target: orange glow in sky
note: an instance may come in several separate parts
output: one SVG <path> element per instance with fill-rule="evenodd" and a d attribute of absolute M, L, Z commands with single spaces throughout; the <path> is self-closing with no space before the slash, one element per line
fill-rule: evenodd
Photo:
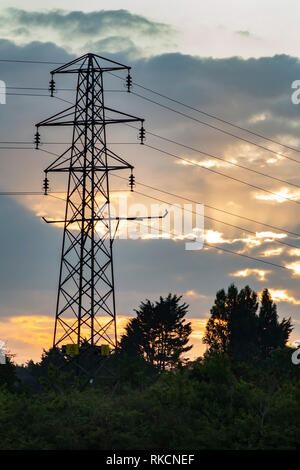
<path fill-rule="evenodd" d="M 51 347 L 53 339 L 54 318 L 49 316 L 35 316 L 17 316 L 0 320 L 1 339 L 5 341 L 7 349 L 9 352 L 15 355 L 14 361 L 18 364 L 26 363 L 29 360 L 39 361 L 43 350 Z M 205 347 L 202 343 L 202 338 L 206 323 L 206 319 L 187 319 L 187 321 L 191 321 L 193 330 L 190 338 L 190 342 L 193 346 L 192 350 L 188 353 L 188 357 L 195 358 L 203 354 Z M 117 326 L 119 338 L 123 333 L 126 325 L 130 317 L 120 315 L 117 319 Z"/>

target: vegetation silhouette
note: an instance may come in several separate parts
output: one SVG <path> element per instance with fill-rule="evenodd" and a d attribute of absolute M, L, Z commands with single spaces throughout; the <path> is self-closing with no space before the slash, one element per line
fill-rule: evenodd
<path fill-rule="evenodd" d="M 102 378 L 83 388 L 73 369 L 66 372 L 60 362 L 69 360 L 56 350 L 45 351 L 39 364 L 30 361 L 24 366 L 16 366 L 11 356 L 6 365 L 0 365 L 0 450 L 42 449 L 135 450 L 174 450 L 229 449 L 233 450 L 282 449 L 300 449 L 300 368 L 291 362 L 292 349 L 286 345 L 292 326 L 290 318 L 279 321 L 276 307 L 268 291 L 264 290 L 259 303 L 258 295 L 247 286 L 239 291 L 232 284 L 226 292 L 222 290 L 218 292 L 208 321 L 204 339 L 208 349 L 205 355 L 194 360 L 184 360 L 184 355 L 189 352 L 190 322 L 184 321 L 189 309 L 179 296 L 170 294 L 154 303 L 147 300 L 141 303 L 134 319 L 130 320 L 117 352 L 108 361 L 111 372 L 120 371 L 118 389 L 111 380 Z M 96 356 L 91 349 L 88 361 L 93 361 Z"/>
<path fill-rule="evenodd" d="M 221 353 L 225 353 L 237 360 L 248 360 L 252 357 L 261 357 L 266 358 L 273 349 L 285 347 L 292 329 L 291 318 L 285 319 L 279 322 L 276 306 L 272 300 L 271 296 L 268 289 L 264 289 L 261 297 L 261 305 L 258 312 L 259 305 L 257 293 L 247 286 L 239 291 L 234 284 L 231 284 L 226 293 L 224 289 L 217 292 L 215 301 L 211 311 L 211 315 L 207 323 L 203 342 L 209 346 L 206 355 L 216 351 Z"/>
<path fill-rule="evenodd" d="M 185 303 L 180 303 L 182 296 L 169 294 L 166 298 L 160 297 L 160 299 L 154 303 L 149 300 L 141 303 L 139 309 L 135 310 L 137 316 L 129 321 L 125 329 L 126 331 L 122 337 L 120 343 L 121 350 L 131 356 L 141 356 L 149 363 L 160 371 L 173 368 L 180 363 L 181 355 L 192 349 L 191 345 L 187 346 L 192 329 L 191 322 L 186 322 L 185 317 L 189 306 Z"/>

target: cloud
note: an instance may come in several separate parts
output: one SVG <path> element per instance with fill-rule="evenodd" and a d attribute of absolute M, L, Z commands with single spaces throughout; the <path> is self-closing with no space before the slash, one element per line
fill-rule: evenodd
<path fill-rule="evenodd" d="M 15 8 L 7 8 L 2 16 L 0 23 L 1 30 L 7 37 L 20 43 L 29 41 L 34 38 L 42 41 L 47 30 L 47 36 L 59 44 L 78 52 L 83 49 L 100 50 L 113 53 L 126 50 L 134 51 L 146 55 L 160 47 L 165 49 L 172 44 L 176 34 L 174 29 L 167 24 L 152 21 L 141 15 L 134 14 L 125 9 L 115 10 L 100 10 L 88 12 L 78 11 L 67 11 L 60 9 L 36 11 L 31 11 Z"/>
<path fill-rule="evenodd" d="M 134 40 L 133 40 L 128 37 L 124 37 L 120 35 L 119 36 L 115 35 L 116 36 L 109 36 L 103 39 L 95 41 L 88 41 L 84 46 L 85 50 L 89 50 L 104 51 L 104 53 L 109 53 L 116 54 L 125 53 L 128 57 L 143 56 L 143 51 L 141 47 L 138 47 Z"/>
<path fill-rule="evenodd" d="M 289 200 L 293 200 L 298 201 L 300 198 L 300 191 L 296 190 L 292 191 L 287 188 L 283 188 L 278 191 L 274 191 L 274 194 L 256 194 L 255 197 L 256 199 L 266 201 L 274 201 L 278 203 L 290 202 L 289 201 Z"/>
<path fill-rule="evenodd" d="M 255 114 L 249 117 L 248 122 L 250 124 L 256 124 L 256 123 L 264 121 L 270 118 L 270 116 L 269 114 L 265 112 L 260 112 L 262 113 Z"/>
<path fill-rule="evenodd" d="M 282 233 L 266 232 L 258 232 L 254 235 L 240 238 L 229 238 L 225 239 L 223 233 L 210 229 L 206 229 L 203 235 L 203 239 L 209 243 L 213 244 L 217 243 L 222 244 L 234 244 L 239 243 L 245 245 L 245 248 L 249 248 L 249 249 L 260 246 L 264 243 L 269 243 L 274 241 L 283 239 L 287 237 L 287 235 Z M 278 255 L 282 253 L 282 248 L 274 248 L 266 251 L 261 254 L 264 256 L 274 256 Z"/>
<path fill-rule="evenodd" d="M 273 300 L 276 302 L 285 302 L 290 303 L 294 305 L 300 305 L 300 300 L 295 299 L 291 294 L 289 294 L 288 290 L 284 289 L 277 289 L 269 288 L 269 291 Z"/>
<path fill-rule="evenodd" d="M 221 244 L 226 243 L 230 243 L 230 241 L 223 238 L 223 234 L 214 230 L 209 229 L 207 230 L 206 230 L 203 236 L 204 240 L 212 244 L 219 243 Z"/>
<path fill-rule="evenodd" d="M 214 167 L 219 168 L 226 167 L 224 168 L 231 167 L 230 162 L 236 163 L 233 159 L 228 161 L 228 162 L 215 159 L 209 159 L 201 161 L 196 160 L 188 157 L 183 157 L 186 159 L 184 160 L 174 162 L 177 164 L 185 166 L 198 166 L 208 168 L 212 168 Z"/>
<path fill-rule="evenodd" d="M 290 263 L 285 265 L 287 269 L 290 269 L 293 273 L 293 275 L 298 276 L 300 275 L 300 263 L 298 262 L 292 262 L 294 263 Z"/>
<path fill-rule="evenodd" d="M 272 248 L 267 250 L 266 250 L 259 254 L 261 255 L 259 256 L 268 257 L 278 256 L 282 254 L 283 250 L 282 248 Z"/>
<path fill-rule="evenodd" d="M 40 28 L 51 27 L 59 30 L 64 34 L 70 36 L 77 35 L 90 37 L 100 33 L 102 34 L 122 30 L 127 31 L 131 29 L 153 36 L 166 33 L 168 34 L 173 30 L 170 26 L 165 24 L 151 21 L 144 16 L 133 14 L 124 9 L 118 10 L 104 10 L 88 12 L 78 11 L 51 10 L 47 11 L 28 11 L 10 7 L 7 11 L 12 22 L 29 28 L 36 27 Z"/>
<path fill-rule="evenodd" d="M 287 237 L 287 234 L 283 233 L 278 233 L 270 231 L 265 231 L 261 232 L 256 232 L 256 237 L 261 239 L 262 238 L 269 239 L 267 240 L 278 239 L 282 239 Z"/>
<path fill-rule="evenodd" d="M 192 290 L 188 290 L 184 293 L 184 297 L 185 296 L 189 298 L 196 299 L 207 299 L 208 297 L 209 296 L 196 292 L 197 291 L 190 289 Z"/>
<path fill-rule="evenodd" d="M 263 281 L 267 280 L 266 277 L 272 271 L 268 270 L 265 270 L 253 268 L 245 268 L 245 269 L 234 272 L 229 274 L 230 276 L 240 278 L 238 277 L 244 278 L 252 276 L 256 277 L 259 281 Z"/>

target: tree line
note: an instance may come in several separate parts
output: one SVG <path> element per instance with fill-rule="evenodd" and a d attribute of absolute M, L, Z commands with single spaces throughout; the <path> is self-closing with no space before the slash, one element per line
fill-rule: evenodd
<path fill-rule="evenodd" d="M 279 320 L 276 306 L 267 288 L 262 291 L 260 307 L 257 293 L 248 286 L 239 291 L 233 284 L 228 287 L 227 293 L 224 289 L 217 292 L 215 300 L 208 319 L 203 340 L 207 347 L 206 356 L 215 352 L 227 354 L 233 359 L 243 361 L 256 357 L 266 358 L 273 349 L 285 347 L 293 328 L 291 318 Z M 160 370 L 173 367 L 180 362 L 181 356 L 193 347 L 188 345 L 189 337 L 192 331 L 191 323 L 186 321 L 185 317 L 188 310 L 188 305 L 181 301 L 181 296 L 169 294 L 166 298 L 160 297 L 159 301 L 153 303 L 148 300 L 141 303 L 140 308 L 136 311 L 136 317 L 129 321 L 120 343 L 121 350 L 131 355 L 140 355 L 148 362 Z"/>
<path fill-rule="evenodd" d="M 279 319 L 276 306 L 266 288 L 260 297 L 248 285 L 240 290 L 231 284 L 228 289 L 218 291 L 207 322 L 203 339 L 206 349 L 204 356 L 193 360 L 188 359 L 192 346 L 188 341 L 193 328 L 187 317 L 189 308 L 180 295 L 171 294 L 154 301 L 144 300 L 135 312 L 135 317 L 129 320 L 116 353 L 109 358 L 106 373 L 88 384 L 70 368 L 64 368 L 66 359 L 56 348 L 44 352 L 40 362 L 30 361 L 23 366 L 15 366 L 13 356 L 8 355 L 6 366 L 0 366 L 0 449 L 162 449 L 166 450 L 211 449 L 294 449 L 300 448 L 300 368 L 291 363 L 291 349 L 287 344 L 293 326 L 290 318 Z M 87 366 L 100 361 L 90 349 L 83 365 Z"/>

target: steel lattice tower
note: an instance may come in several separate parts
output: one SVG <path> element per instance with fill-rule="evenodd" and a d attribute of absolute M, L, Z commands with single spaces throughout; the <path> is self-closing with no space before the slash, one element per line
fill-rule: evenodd
<path fill-rule="evenodd" d="M 43 126 L 72 126 L 72 145 L 45 170 L 44 188 L 46 195 L 49 187 L 47 175 L 53 172 L 68 172 L 68 181 L 65 217 L 63 221 L 45 221 L 49 223 L 64 222 L 64 227 L 58 289 L 53 347 L 60 347 L 65 343 L 82 344 L 83 340 L 94 346 L 104 342 L 113 348 L 117 347 L 116 313 L 113 261 L 113 242 L 115 234 L 111 223 L 120 219 L 111 217 L 110 208 L 110 172 L 123 169 L 133 170 L 133 166 L 107 148 L 106 135 L 107 126 L 120 123 L 141 122 L 140 136 L 142 144 L 145 133 L 142 119 L 104 106 L 103 73 L 119 70 L 127 71 L 127 86 L 129 92 L 131 87 L 130 67 L 118 63 L 94 54 L 87 54 L 56 69 L 51 72 L 50 90 L 52 97 L 55 90 L 55 84 L 53 78 L 55 74 L 77 74 L 76 101 L 74 105 L 37 124 L 37 132 L 35 136 L 36 149 L 40 142 L 39 128 Z M 131 173 L 130 181 L 133 186 L 134 178 Z"/>

